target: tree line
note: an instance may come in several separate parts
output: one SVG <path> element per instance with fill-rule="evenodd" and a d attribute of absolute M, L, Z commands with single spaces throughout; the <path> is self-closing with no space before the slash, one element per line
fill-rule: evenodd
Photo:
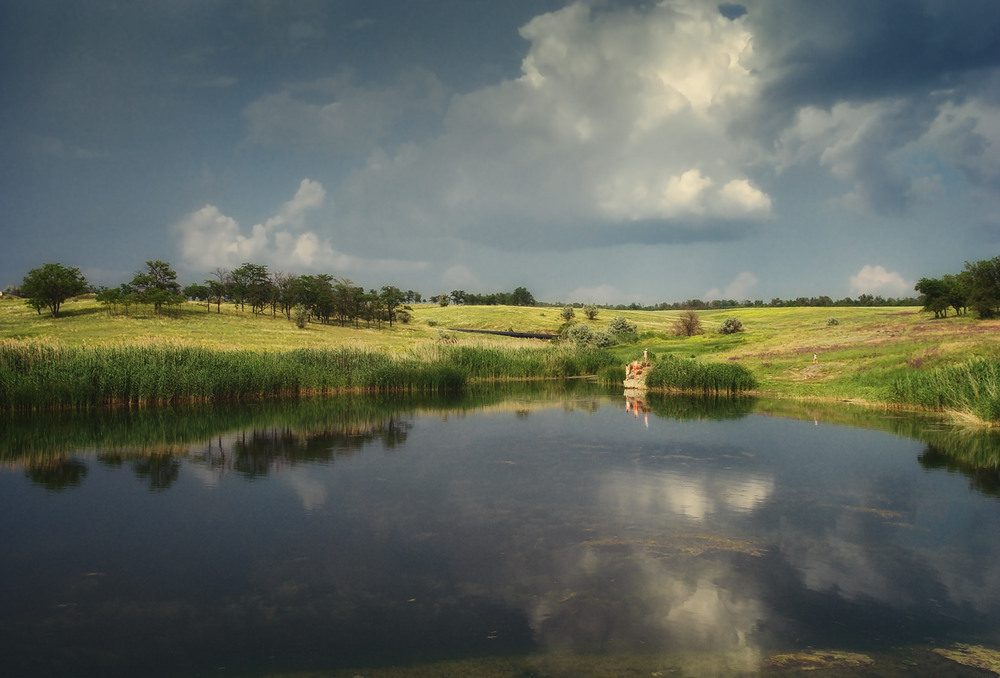
<path fill-rule="evenodd" d="M 656 305 L 654 310 L 701 310 L 737 308 L 820 307 L 871 307 L 894 306 L 917 306 L 921 303 L 919 299 L 912 297 L 895 298 L 869 294 L 860 294 L 856 298 L 846 297 L 836 300 L 826 295 L 783 299 L 775 297 L 768 301 L 762 299 L 750 300 L 720 299 L 708 301 L 693 299 L 673 303 L 664 302 Z"/>
<path fill-rule="evenodd" d="M 454 290 L 449 294 L 443 294 L 430 299 L 436 301 L 443 306 L 453 303 L 457 305 L 500 305 L 523 306 L 535 306 L 536 302 L 532 294 L 524 287 L 518 287 L 512 293 L 500 292 L 481 294 L 473 293 L 462 290 Z"/>
<path fill-rule="evenodd" d="M 915 290 L 921 293 L 925 310 L 934 313 L 934 317 L 947 317 L 948 309 L 953 309 L 956 315 L 961 315 L 972 309 L 981 318 L 993 318 L 1000 315 L 1000 255 L 991 259 L 965 263 L 964 270 L 954 274 L 946 274 L 940 278 L 922 278 L 915 284 Z"/>
<path fill-rule="evenodd" d="M 112 313 L 129 314 L 137 304 L 151 309 L 157 314 L 169 313 L 188 300 L 204 303 L 208 312 L 214 307 L 219 314 L 223 303 L 232 304 L 242 312 L 247 310 L 256 315 L 268 313 L 275 317 L 280 314 L 302 326 L 311 320 L 328 324 L 378 326 L 410 321 L 412 308 L 406 304 L 423 302 L 422 295 L 412 290 L 403 291 L 396 286 L 388 285 L 366 291 L 348 278 L 326 274 L 298 275 L 269 270 L 266 265 L 247 262 L 232 270 L 218 268 L 203 282 L 182 287 L 169 263 L 152 259 L 128 281 L 115 288 L 90 286 L 78 268 L 50 262 L 28 272 L 19 288 L 9 290 L 22 297 L 38 312 L 48 309 L 53 317 L 57 317 L 62 304 L 70 298 L 90 291 Z M 454 299 L 456 303 L 485 303 L 519 305 L 535 305 L 534 298 L 526 288 L 519 287 L 512 293 L 495 293 L 491 295 L 467 295 L 463 292 L 433 296 L 428 299 L 445 305 Z"/>
<path fill-rule="evenodd" d="M 390 285 L 366 291 L 348 278 L 326 274 L 298 275 L 269 270 L 266 265 L 247 262 L 230 271 L 218 267 L 206 281 L 182 287 L 169 263 L 153 259 L 128 282 L 113 288 L 93 288 L 78 269 L 51 262 L 28 272 L 19 288 L 6 289 L 26 299 L 39 313 L 46 308 L 56 317 L 64 300 L 92 290 L 111 313 L 129 313 L 134 304 L 150 305 L 156 314 L 167 312 L 188 300 L 201 302 L 221 313 L 221 304 L 230 302 L 244 312 L 248 306 L 253 314 L 280 314 L 301 324 L 313 320 L 324 323 L 380 325 L 409 321 L 412 308 L 407 305 L 424 301 L 422 294 Z M 698 310 L 767 307 L 921 306 L 938 317 L 946 317 L 950 309 L 958 316 L 972 309 L 981 319 L 1000 316 L 1000 256 L 987 260 L 966 263 L 963 271 L 938 278 L 921 278 L 914 286 L 920 297 L 894 298 L 867 294 L 835 300 L 827 296 L 763 300 L 690 300 L 644 306 L 638 304 L 601 306 L 617 310 Z M 533 306 L 538 303 L 527 289 L 519 286 L 512 292 L 480 294 L 457 290 L 427 297 L 426 301 L 447 304 Z M 568 304 L 580 309 L 584 304 Z"/>

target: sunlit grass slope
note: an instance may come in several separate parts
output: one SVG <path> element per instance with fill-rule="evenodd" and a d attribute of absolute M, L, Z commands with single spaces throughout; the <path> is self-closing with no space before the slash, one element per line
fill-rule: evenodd
<path fill-rule="evenodd" d="M 982 321 L 969 316 L 935 319 L 915 308 L 765 308 L 699 312 L 706 333 L 690 337 L 675 336 L 672 330 L 678 311 L 618 311 L 602 309 L 594 321 L 586 321 L 578 308 L 575 320 L 602 329 L 617 314 L 637 324 L 640 342 L 611 349 L 622 364 L 640 356 L 645 347 L 655 356 L 671 355 L 711 362 L 735 362 L 752 371 L 762 392 L 783 396 L 827 398 L 892 403 L 906 397 L 901 382 L 978 359 L 1000 361 L 1000 321 Z M 60 319 L 39 315 L 18 299 L 0 299 L 0 339 L 49 343 L 57 346 L 148 345 L 164 344 L 220 350 L 267 352 L 348 347 L 402 355 L 441 342 L 442 337 L 460 345 L 547 348 L 548 342 L 451 332 L 450 328 L 556 333 L 565 324 L 557 307 L 455 306 L 415 305 L 411 323 L 374 328 L 311 324 L 301 330 L 285 318 L 239 312 L 224 303 L 220 313 L 192 303 L 184 306 L 176 316 L 157 317 L 147 313 L 127 317 L 110 315 L 91 297 L 67 301 Z M 739 317 L 746 331 L 724 336 L 716 331 L 727 317 Z M 921 402 L 931 400 L 921 385 Z"/>

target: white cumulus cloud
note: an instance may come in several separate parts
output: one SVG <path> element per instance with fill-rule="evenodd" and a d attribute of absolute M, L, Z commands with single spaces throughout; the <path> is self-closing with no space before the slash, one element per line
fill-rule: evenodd
<path fill-rule="evenodd" d="M 915 284 L 911 281 L 906 281 L 899 273 L 887 271 L 882 265 L 865 265 L 858 273 L 850 278 L 851 295 L 869 294 L 890 297 L 900 297 L 911 296 Z"/>
<path fill-rule="evenodd" d="M 710 290 L 704 294 L 706 300 L 724 299 L 741 301 L 750 297 L 751 292 L 758 282 L 758 279 L 750 272 L 741 272 L 737 276 L 724 290 L 714 289 Z"/>
<path fill-rule="evenodd" d="M 188 268 L 205 271 L 221 268 L 231 269 L 245 262 L 260 263 L 291 272 L 306 272 L 316 270 L 331 272 L 403 270 L 421 270 L 425 265 L 421 262 L 400 262 L 389 260 L 368 260 L 337 251 L 329 239 L 321 236 L 315 228 L 309 229 L 308 216 L 326 205 L 326 191 L 320 183 L 307 178 L 302 180 L 293 198 L 282 205 L 276 214 L 253 226 L 245 233 L 236 220 L 222 213 L 216 206 L 209 204 L 187 215 L 172 227 L 178 237 L 183 262 Z"/>
<path fill-rule="evenodd" d="M 621 239 L 619 225 L 653 220 L 661 223 L 662 230 L 645 230 L 642 239 L 668 238 L 674 221 L 690 237 L 700 223 L 715 220 L 756 220 L 770 216 L 772 199 L 748 172 L 753 151 L 731 136 L 728 126 L 742 114 L 741 103 L 759 93 L 755 75 L 741 63 L 751 51 L 751 36 L 740 20 L 728 20 L 711 3 L 682 1 L 635 9 L 600 11 L 583 1 L 533 19 L 520 30 L 529 43 L 520 77 L 451 97 L 441 135 L 394 149 L 380 148 L 365 167 L 354 173 L 337 201 L 355 227 L 384 228 L 406 221 L 414 237 L 442 233 L 474 241 L 534 243 L 548 236 L 548 242 L 577 237 L 560 245 L 581 246 L 582 223 L 592 225 L 588 235 L 603 242 Z M 546 224 L 504 239 L 499 228 L 511 224 Z"/>

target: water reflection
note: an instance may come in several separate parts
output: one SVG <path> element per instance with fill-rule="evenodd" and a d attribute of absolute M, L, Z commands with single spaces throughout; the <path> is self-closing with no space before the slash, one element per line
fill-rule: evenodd
<path fill-rule="evenodd" d="M 318 670 L 473 656 L 547 656 L 592 653 L 663 654 L 698 650 L 719 658 L 712 675 L 759 674 L 776 648 L 837 647 L 874 651 L 926 642 L 1000 642 L 1000 547 L 988 536 L 1000 527 L 995 475 L 969 463 L 992 455 L 991 438 L 960 436 L 926 420 L 879 417 L 873 424 L 924 442 L 836 424 L 858 422 L 857 411 L 788 410 L 754 417 L 754 400 L 699 400 L 609 395 L 575 388 L 568 392 L 529 391 L 468 401 L 332 399 L 224 410 L 211 426 L 191 413 L 114 413 L 98 424 L 88 419 L 60 448 L 50 435 L 33 447 L 26 426 L 1 447 L 4 463 L 24 472 L 0 475 L 0 510 L 21 520 L 0 522 L 0 640 L 0 674 L 53 675 L 62 673 L 120 675 L 149 672 L 150 659 L 167 675 L 241 666 L 245 671 Z M 220 628 L 234 639 L 221 646 L 212 640 Z"/>
<path fill-rule="evenodd" d="M 1000 495 L 1000 467 L 996 460 L 997 448 L 992 448 L 983 453 L 983 437 L 979 436 L 971 438 L 967 435 L 957 434 L 951 436 L 950 444 L 929 444 L 919 458 L 921 465 L 928 469 L 942 469 L 952 472 L 959 472 L 969 477 L 971 489 L 996 497 Z"/>
<path fill-rule="evenodd" d="M 70 457 L 61 457 L 44 462 L 31 465 L 26 470 L 27 477 L 36 485 L 43 487 L 47 490 L 57 492 L 72 487 L 80 486 L 88 471 L 86 464 L 81 460 Z"/>
<path fill-rule="evenodd" d="M 616 510 L 647 517 L 673 515 L 701 521 L 720 511 L 733 511 L 739 513 L 749 513 L 766 501 L 774 489 L 774 478 L 763 474 L 747 475 L 724 471 L 716 474 L 672 471 L 651 471 L 644 469 L 616 473 L 606 481 L 604 492 L 609 505 Z"/>

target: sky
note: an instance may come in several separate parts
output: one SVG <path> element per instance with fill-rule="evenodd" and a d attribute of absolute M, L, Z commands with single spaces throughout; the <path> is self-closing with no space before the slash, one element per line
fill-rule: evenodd
<path fill-rule="evenodd" d="M 367 289 L 393 285 L 429 296 L 458 289 L 481 294 L 527 287 L 538 301 L 644 305 L 687 300 L 914 295 L 915 280 L 961 271 L 966 263 L 1000 255 L 1000 1 L 978 0 L 751 0 L 745 2 L 561 0 L 0 0 L 0 287 L 19 284 L 28 270 L 52 261 L 79 268 L 92 284 L 117 286 L 154 259 L 170 262 L 184 285 L 251 261 L 284 273 L 340 275 Z"/>

